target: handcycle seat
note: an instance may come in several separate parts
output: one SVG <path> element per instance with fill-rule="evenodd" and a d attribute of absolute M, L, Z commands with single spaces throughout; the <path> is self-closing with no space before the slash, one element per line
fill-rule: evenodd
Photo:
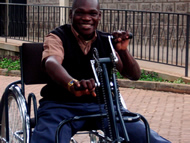
<path fill-rule="evenodd" d="M 21 47 L 20 48 L 21 62 L 21 76 L 24 76 L 20 78 L 23 79 L 23 83 L 26 84 L 42 84 L 47 83 L 48 76 L 47 75 L 42 69 L 41 63 L 43 47 L 43 43 L 23 43 Z"/>

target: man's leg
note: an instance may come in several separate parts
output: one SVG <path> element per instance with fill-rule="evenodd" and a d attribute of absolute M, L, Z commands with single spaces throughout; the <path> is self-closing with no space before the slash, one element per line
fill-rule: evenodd
<path fill-rule="evenodd" d="M 75 108 L 74 110 L 75 105 L 71 105 L 57 104 L 53 102 L 44 102 L 40 107 L 38 110 L 38 119 L 37 124 L 35 128 L 32 136 L 31 143 L 55 143 L 55 135 L 58 125 L 62 120 L 67 119 L 74 116 L 78 109 L 80 109 L 80 106 L 76 107 L 76 111 Z M 62 129 L 61 130 L 59 137 L 59 141 L 62 143 L 69 143 L 72 136 L 82 127 L 85 122 L 86 121 L 81 121 L 79 122 L 71 123 L 64 125 Z"/>
<path fill-rule="evenodd" d="M 144 123 L 141 121 L 137 121 L 139 122 L 131 122 L 125 123 L 126 128 L 128 133 L 129 138 L 132 143 L 146 143 L 146 132 Z M 157 134 L 156 132 L 151 129 L 150 130 L 150 139 L 151 143 L 171 143 L 171 142 Z M 104 120 L 104 128 L 106 128 L 106 131 L 109 135 L 108 122 L 105 118 Z M 100 121 L 97 121 L 97 124 L 100 129 L 102 129 L 102 125 Z M 121 137 L 122 135 L 123 137 L 122 133 L 123 133 L 121 128 L 119 124 L 118 124 Z M 123 112 L 130 112 L 126 109 L 123 109 Z M 107 112 L 105 111 L 103 107 L 102 110 L 105 114 Z"/>
<path fill-rule="evenodd" d="M 126 125 L 126 127 L 129 137 L 130 141 L 134 143 L 146 143 L 146 135 L 145 126 L 143 122 L 139 121 L 138 122 L 128 123 L 124 124 Z M 169 143 L 171 142 L 167 140 L 159 135 L 154 131 L 151 128 L 150 131 L 150 139 L 151 143 Z M 120 129 L 121 132 L 120 133 L 122 136 L 122 130 Z"/>

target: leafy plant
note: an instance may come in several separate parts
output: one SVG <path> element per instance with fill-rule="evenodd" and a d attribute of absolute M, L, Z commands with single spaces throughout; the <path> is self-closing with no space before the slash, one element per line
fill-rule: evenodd
<path fill-rule="evenodd" d="M 186 84 L 185 83 L 182 78 L 179 78 L 172 83 L 182 84 Z"/>
<path fill-rule="evenodd" d="M 166 80 L 163 80 L 160 76 L 159 78 L 158 73 L 154 72 L 145 72 L 145 70 L 142 70 L 141 72 L 141 76 L 139 80 L 148 81 L 155 81 L 162 82 Z"/>
<path fill-rule="evenodd" d="M 13 70 L 20 70 L 20 60 L 18 56 L 2 56 L 4 57 L 0 57 L 0 68 L 4 69 L 8 69 L 8 71 Z"/>
<path fill-rule="evenodd" d="M 119 72 L 115 73 L 117 74 L 117 78 L 119 79 L 123 79 L 124 78 Z"/>

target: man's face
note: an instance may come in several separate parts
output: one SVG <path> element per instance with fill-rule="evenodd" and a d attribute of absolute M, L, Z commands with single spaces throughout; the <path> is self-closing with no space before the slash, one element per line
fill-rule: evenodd
<path fill-rule="evenodd" d="M 101 13 L 100 13 L 97 0 L 78 0 L 72 10 L 72 12 L 70 16 L 72 20 L 72 24 L 76 31 L 87 40 L 89 40 L 93 36 L 96 29 L 97 29 L 98 23 L 101 17 Z"/>

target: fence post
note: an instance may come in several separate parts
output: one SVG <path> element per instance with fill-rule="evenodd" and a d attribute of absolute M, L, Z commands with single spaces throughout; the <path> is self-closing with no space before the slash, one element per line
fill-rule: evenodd
<path fill-rule="evenodd" d="M 6 7 L 6 28 L 5 41 L 7 43 L 8 34 L 8 30 L 9 16 L 9 4 L 7 2 Z"/>
<path fill-rule="evenodd" d="M 187 16 L 187 25 L 186 23 L 187 28 L 186 39 L 186 57 L 185 70 L 185 76 L 188 77 L 188 67 L 189 53 L 189 35 L 190 27 L 189 29 L 190 21 L 190 16 L 188 13 Z"/>

